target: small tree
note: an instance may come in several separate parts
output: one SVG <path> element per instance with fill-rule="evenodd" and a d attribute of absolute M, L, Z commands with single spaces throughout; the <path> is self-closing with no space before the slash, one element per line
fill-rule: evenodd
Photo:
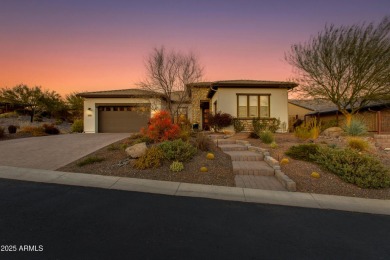
<path fill-rule="evenodd" d="M 199 64 L 197 57 L 193 53 L 183 54 L 182 53 L 173 51 L 167 52 L 164 47 L 160 48 L 155 48 L 148 58 L 145 63 L 147 74 L 146 79 L 138 84 L 140 88 L 152 92 L 150 93 L 155 93 L 156 97 L 162 97 L 166 102 L 166 109 L 170 114 L 173 121 L 175 116 L 179 110 L 188 99 L 188 93 L 185 85 L 200 81 L 203 73 L 203 70 Z"/>
<path fill-rule="evenodd" d="M 23 106 L 31 111 L 31 122 L 33 122 L 34 116 L 37 112 L 42 111 L 44 107 L 43 103 L 44 95 L 42 91 L 41 87 L 37 86 L 31 88 L 26 85 L 21 84 L 16 86 L 12 88 L 6 88 L 0 89 L 0 98 L 2 101 L 10 103 L 14 105 L 19 105 Z"/>
<path fill-rule="evenodd" d="M 68 108 L 75 118 L 81 118 L 83 114 L 84 98 L 83 98 L 77 95 L 80 93 L 74 92 L 73 92 L 65 96 L 65 101 Z"/>
<path fill-rule="evenodd" d="M 300 84 L 299 90 L 304 94 L 311 97 L 329 100 L 334 103 L 342 114 L 346 116 L 346 124 L 350 124 L 352 116 L 371 101 L 390 97 L 390 22 L 389 17 L 385 17 L 376 27 L 373 23 L 368 24 L 337 27 L 333 25 L 326 26 L 324 30 L 307 42 L 292 45 L 290 50 L 285 56 L 286 61 L 296 69 L 299 75 L 297 80 Z"/>

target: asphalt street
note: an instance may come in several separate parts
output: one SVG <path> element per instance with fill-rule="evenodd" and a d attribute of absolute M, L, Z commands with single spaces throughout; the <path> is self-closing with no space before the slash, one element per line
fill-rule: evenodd
<path fill-rule="evenodd" d="M 0 259 L 388 259 L 390 255 L 390 216 L 268 205 L 184 197 L 178 197 L 122 191 L 17 181 L 0 179 L 0 242 L 1 246 Z"/>

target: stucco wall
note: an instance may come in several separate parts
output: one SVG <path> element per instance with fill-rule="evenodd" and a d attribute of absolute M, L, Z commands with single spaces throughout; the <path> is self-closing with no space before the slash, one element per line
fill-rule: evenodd
<path fill-rule="evenodd" d="M 217 92 L 213 97 L 211 103 L 212 105 L 216 99 L 217 101 L 217 107 L 218 111 L 220 111 L 231 114 L 232 116 L 237 117 L 237 93 L 250 94 L 270 94 L 270 118 L 278 118 L 281 120 L 281 124 L 286 123 L 286 129 L 288 129 L 288 104 L 287 89 L 279 89 L 245 88 L 219 88 Z"/>
<path fill-rule="evenodd" d="M 313 111 L 296 105 L 291 103 L 288 103 L 288 114 L 290 117 L 294 117 L 298 116 L 298 118 L 304 120 L 304 116 L 308 113 L 313 112 Z"/>
<path fill-rule="evenodd" d="M 98 115 L 97 106 L 100 104 L 129 104 L 140 103 L 151 104 L 151 114 L 153 114 L 157 109 L 161 109 L 162 104 L 160 99 L 155 99 L 131 98 L 85 98 L 84 105 L 84 133 L 97 133 L 98 129 Z M 91 110 L 87 109 L 91 107 Z"/>

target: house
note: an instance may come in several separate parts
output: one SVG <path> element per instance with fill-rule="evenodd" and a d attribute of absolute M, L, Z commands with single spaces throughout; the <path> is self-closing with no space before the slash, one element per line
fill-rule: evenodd
<path fill-rule="evenodd" d="M 310 100 L 289 100 L 289 110 L 290 126 L 292 119 L 300 119 L 305 120 L 309 118 L 315 118 L 323 124 L 336 125 L 342 125 L 344 118 L 343 114 L 338 109 L 336 105 L 329 101 L 318 99 L 314 99 Z M 358 116 L 367 126 L 369 132 L 390 132 L 390 100 L 379 100 L 377 101 L 371 101 L 358 112 Z"/>
<path fill-rule="evenodd" d="M 199 129 L 209 130 L 208 114 L 218 111 L 230 114 L 237 118 L 245 124 L 247 130 L 251 128 L 251 123 L 253 118 L 271 119 L 276 118 L 282 122 L 282 131 L 286 131 L 288 127 L 288 98 L 287 91 L 297 86 L 297 84 L 292 82 L 265 81 L 253 80 L 231 80 L 229 81 L 203 82 L 188 84 L 187 87 L 188 98 L 180 108 L 179 113 L 185 115 L 192 123 L 198 125 Z M 109 91 L 89 92 L 78 94 L 84 98 L 84 129 L 86 133 L 107 132 L 135 132 L 145 125 L 156 110 L 164 109 L 166 102 L 161 95 L 149 91 L 138 89 L 126 89 Z"/>

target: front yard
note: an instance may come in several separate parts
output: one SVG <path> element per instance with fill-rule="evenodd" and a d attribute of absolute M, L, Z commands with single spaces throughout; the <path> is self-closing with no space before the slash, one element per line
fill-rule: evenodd
<path fill-rule="evenodd" d="M 170 162 L 164 161 L 161 167 L 141 170 L 133 167 L 135 160 L 129 158 L 123 148 L 124 144 L 129 143 L 129 139 L 125 139 L 114 144 L 101 149 L 64 167 L 58 169 L 59 171 L 76 172 L 127 177 L 202 184 L 228 186 L 235 186 L 232 164 L 229 156 L 225 154 L 210 141 L 209 149 L 215 156 L 215 160 L 208 160 L 206 157 L 207 152 L 198 150 L 196 154 L 190 161 L 185 163 L 184 171 L 178 172 L 174 172 L 169 169 Z M 334 174 L 322 168 L 314 163 L 289 158 L 289 163 L 281 166 L 283 172 L 296 182 L 298 192 L 303 192 L 379 199 L 390 199 L 390 189 L 362 189 L 355 185 L 347 183 Z M 231 138 L 249 141 L 252 145 L 269 149 L 271 156 L 280 161 L 283 158 L 288 158 L 285 153 L 289 147 L 297 144 L 308 143 L 297 138 L 292 134 L 275 134 L 276 143 L 278 144 L 276 148 L 271 148 L 257 139 L 248 138 L 248 134 L 244 133 L 240 133 L 235 135 Z M 388 167 L 390 166 L 390 155 L 371 146 L 371 152 L 381 159 L 384 164 Z M 314 142 L 319 143 L 325 143 L 341 146 L 345 145 L 343 139 L 328 139 L 324 137 L 320 137 Z M 77 166 L 86 159 L 94 157 L 101 159 L 101 162 L 91 163 L 84 166 Z M 317 179 L 310 176 L 313 171 L 320 173 L 321 177 Z M 200 168 L 204 166 L 208 168 L 208 172 L 201 172 Z"/>

